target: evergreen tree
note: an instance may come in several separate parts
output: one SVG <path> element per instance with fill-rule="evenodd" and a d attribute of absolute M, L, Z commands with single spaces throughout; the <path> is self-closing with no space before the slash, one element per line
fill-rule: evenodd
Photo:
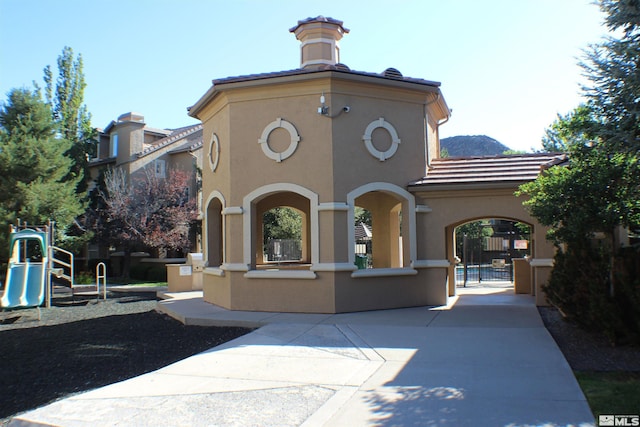
<path fill-rule="evenodd" d="M 588 101 L 566 116 L 560 116 L 547 132 L 544 148 L 563 151 L 569 154 L 568 166 L 551 168 L 535 181 L 521 186 L 520 193 L 529 197 L 525 204 L 533 215 L 543 224 L 551 227 L 549 237 L 559 248 L 546 292 L 549 300 L 570 317 L 590 328 L 602 329 L 613 340 L 640 340 L 640 288 L 638 279 L 640 260 L 639 253 L 620 247 L 618 229 L 640 230 L 640 61 L 640 3 L 636 0 L 601 0 L 600 7 L 607 14 L 606 23 L 610 30 L 620 32 L 621 38 L 607 38 L 603 43 L 591 47 L 582 65 L 592 85 L 584 88 Z M 594 236 L 604 237 L 594 241 Z"/>
<path fill-rule="evenodd" d="M 83 210 L 83 205 L 78 199 L 75 191 L 79 178 L 69 180 L 68 175 L 73 166 L 73 161 L 67 154 L 71 146 L 71 142 L 56 135 L 56 126 L 52 119 L 51 110 L 40 98 L 38 93 L 23 89 L 14 89 L 8 95 L 8 101 L 0 110 L 0 223 L 5 224 L 15 223 L 18 218 L 32 224 L 44 224 L 50 219 L 56 221 L 59 233 L 57 238 L 64 238 L 66 229 Z M 0 229 L 0 259 L 7 259 L 7 226 Z"/>

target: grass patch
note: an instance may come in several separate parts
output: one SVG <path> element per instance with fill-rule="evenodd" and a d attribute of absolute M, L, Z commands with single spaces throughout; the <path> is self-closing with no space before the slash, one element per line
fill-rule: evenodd
<path fill-rule="evenodd" d="M 576 371 L 575 375 L 587 399 L 591 409 L 596 419 L 602 414 L 609 415 L 636 415 L 640 413 L 640 372 L 580 372 Z"/>
<path fill-rule="evenodd" d="M 165 287 L 167 286 L 167 282 L 144 282 L 130 281 L 130 283 L 126 286 L 139 287 Z"/>

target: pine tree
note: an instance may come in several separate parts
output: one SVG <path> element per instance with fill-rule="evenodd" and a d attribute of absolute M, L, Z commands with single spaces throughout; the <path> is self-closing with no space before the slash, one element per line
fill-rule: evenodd
<path fill-rule="evenodd" d="M 56 135 L 56 126 L 52 119 L 51 109 L 40 98 L 38 93 L 23 89 L 14 89 L 8 95 L 8 101 L 0 110 L 0 223 L 5 224 L 15 223 L 18 218 L 32 224 L 42 224 L 51 219 L 57 222 L 60 237 L 64 237 L 64 232 L 77 216 L 83 212 L 84 207 L 76 195 L 76 188 L 80 178 L 68 179 L 69 173 L 73 167 L 73 160 L 67 155 L 73 143 Z M 0 232 L 0 259 L 7 259 L 7 227 L 1 227 Z"/>

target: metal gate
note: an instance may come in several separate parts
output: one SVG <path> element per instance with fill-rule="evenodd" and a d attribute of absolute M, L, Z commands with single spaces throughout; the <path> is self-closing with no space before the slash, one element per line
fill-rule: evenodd
<path fill-rule="evenodd" d="M 492 220 L 484 226 L 493 228 L 492 237 L 470 237 L 465 234 L 459 243 L 457 256 L 461 260 L 456 266 L 455 273 L 456 285 L 463 286 L 470 284 L 480 284 L 484 282 L 513 282 L 513 258 L 521 258 L 527 254 L 529 236 L 517 231 L 514 222 L 501 220 Z"/>

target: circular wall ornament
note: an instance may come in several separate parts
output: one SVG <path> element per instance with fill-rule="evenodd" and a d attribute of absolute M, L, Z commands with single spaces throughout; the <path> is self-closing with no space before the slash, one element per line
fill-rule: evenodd
<path fill-rule="evenodd" d="M 362 138 L 363 138 L 365 145 L 370 154 L 381 161 L 384 161 L 394 155 L 397 150 L 398 146 L 401 142 L 394 127 L 388 122 L 383 119 L 385 118 L 380 118 L 372 122 L 368 125 Z M 392 142 L 389 148 L 385 151 L 380 151 L 375 148 L 372 142 L 372 133 L 378 128 L 383 128 L 390 134 Z"/>
<path fill-rule="evenodd" d="M 219 161 L 220 147 L 219 139 L 215 133 L 213 133 L 210 142 L 210 146 L 208 156 L 209 163 L 212 173 L 216 171 Z"/>
<path fill-rule="evenodd" d="M 277 162 L 284 160 L 291 156 L 297 148 L 300 137 L 295 127 L 289 122 L 280 118 L 278 118 L 265 127 L 261 136 L 258 141 L 265 155 L 269 158 Z M 269 147 L 268 140 L 270 133 L 279 128 L 282 128 L 288 132 L 290 136 L 290 144 L 287 149 L 282 152 L 275 152 Z"/>

